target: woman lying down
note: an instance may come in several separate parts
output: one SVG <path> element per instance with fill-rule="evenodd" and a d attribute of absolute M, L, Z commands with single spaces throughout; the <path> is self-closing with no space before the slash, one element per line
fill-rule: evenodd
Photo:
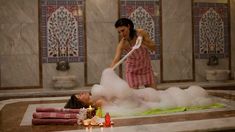
<path fill-rule="evenodd" d="M 90 104 L 94 107 L 102 107 L 103 111 L 106 112 L 117 115 L 131 115 L 145 111 L 151 109 L 164 109 L 181 107 L 202 106 L 213 104 L 214 102 L 213 100 L 204 89 L 199 86 L 191 86 L 186 89 L 181 89 L 178 87 L 171 87 L 165 90 L 156 90 L 150 87 L 142 89 L 133 89 L 128 86 L 127 82 L 122 79 L 118 76 L 115 73 L 112 69 L 108 68 L 103 71 L 101 79 L 100 85 L 93 85 L 92 90 L 91 88 L 91 93 L 87 92 L 82 92 L 78 94 L 72 95 L 70 99 L 65 106 L 65 108 L 87 108 Z"/>
<path fill-rule="evenodd" d="M 105 102 L 103 99 L 93 100 L 91 99 L 92 97 L 90 92 L 80 92 L 82 93 L 74 94 L 72 95 L 64 107 L 65 108 L 70 108 L 74 109 L 83 108 L 88 108 L 90 105 L 94 107 L 92 108 L 96 107 L 95 108 L 103 106 Z"/>

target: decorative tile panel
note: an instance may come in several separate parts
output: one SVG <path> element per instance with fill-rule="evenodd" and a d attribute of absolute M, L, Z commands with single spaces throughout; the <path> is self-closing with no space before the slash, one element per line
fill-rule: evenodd
<path fill-rule="evenodd" d="M 43 63 L 55 63 L 62 60 L 70 62 L 84 62 L 84 47 L 85 43 L 84 38 L 84 8 L 85 8 L 84 4 L 84 0 L 40 0 L 40 35 L 42 50 L 42 55 Z"/>
<path fill-rule="evenodd" d="M 219 58 L 227 58 L 229 55 L 229 49 L 228 51 L 229 43 L 229 26 L 228 19 L 229 21 L 228 10 L 228 4 L 224 3 L 203 3 L 195 2 L 193 5 L 193 12 L 194 34 L 194 38 L 195 54 L 195 58 L 200 59 L 208 59 L 211 55 L 216 56 Z"/>
<path fill-rule="evenodd" d="M 149 35 L 152 40 L 156 43 L 157 47 L 157 52 L 151 52 L 151 58 L 154 60 L 160 59 L 160 47 L 161 41 L 160 36 L 161 38 L 160 31 L 160 4 L 159 0 L 120 0 L 120 5 L 119 9 L 120 13 L 120 18 L 128 18 L 132 20 L 134 24 L 135 28 L 141 28 L 145 30 Z"/>

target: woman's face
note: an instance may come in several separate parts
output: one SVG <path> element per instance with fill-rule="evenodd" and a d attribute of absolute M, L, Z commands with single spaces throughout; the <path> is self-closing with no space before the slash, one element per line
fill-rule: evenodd
<path fill-rule="evenodd" d="M 89 103 L 90 101 L 90 96 L 89 92 L 82 92 L 78 94 L 76 94 L 76 97 L 81 101 L 85 103 Z"/>
<path fill-rule="evenodd" d="M 129 27 L 131 26 L 127 25 L 129 26 L 123 26 L 117 27 L 117 30 L 119 34 L 121 37 L 122 38 L 128 39 L 129 37 L 129 32 L 130 34 Z"/>

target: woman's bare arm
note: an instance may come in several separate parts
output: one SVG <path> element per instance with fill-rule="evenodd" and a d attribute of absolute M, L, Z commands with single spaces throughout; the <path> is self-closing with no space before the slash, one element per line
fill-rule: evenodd
<path fill-rule="evenodd" d="M 124 37 L 119 43 L 116 49 L 115 57 L 114 58 L 110 66 L 111 68 L 120 60 L 123 48 L 124 42 L 124 40 L 125 42 Z"/>
<path fill-rule="evenodd" d="M 149 33 L 147 33 L 142 29 L 138 29 L 137 32 L 138 30 L 138 35 L 139 35 L 143 37 L 143 40 L 142 45 L 146 46 L 149 50 L 154 51 L 156 51 L 156 47 L 157 48 L 155 43 L 151 40 L 148 34 Z"/>

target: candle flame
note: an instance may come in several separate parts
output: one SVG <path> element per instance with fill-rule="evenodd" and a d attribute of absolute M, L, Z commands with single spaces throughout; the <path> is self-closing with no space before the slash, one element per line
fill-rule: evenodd
<path fill-rule="evenodd" d="M 90 104 L 88 109 L 87 107 L 87 109 L 91 111 L 93 109 Z"/>

